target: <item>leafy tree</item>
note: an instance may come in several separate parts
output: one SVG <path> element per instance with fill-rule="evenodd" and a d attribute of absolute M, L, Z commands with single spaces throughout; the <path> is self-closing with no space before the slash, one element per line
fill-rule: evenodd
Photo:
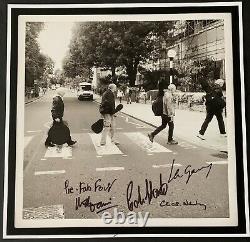
<path fill-rule="evenodd" d="M 216 78 L 217 69 L 216 68 L 215 62 L 213 59 L 209 58 L 203 58 L 205 59 L 195 60 L 185 60 L 182 64 L 177 66 L 178 71 L 180 74 L 180 80 L 182 89 L 189 91 L 201 91 L 201 87 L 200 83 L 205 81 L 209 84 L 207 85 L 212 85 L 214 81 Z"/>
<path fill-rule="evenodd" d="M 33 86 L 33 81 L 41 76 L 41 70 L 40 65 L 42 61 L 43 63 L 43 56 L 40 55 L 40 50 L 39 45 L 37 39 L 40 32 L 43 28 L 44 24 L 40 22 L 30 22 L 26 23 L 26 27 L 25 48 L 25 76 L 26 86 Z"/>
<path fill-rule="evenodd" d="M 119 22 L 101 22 L 79 23 L 75 26 L 68 56 L 65 60 L 64 68 L 68 76 L 79 75 L 83 68 L 95 66 L 110 69 L 112 73 L 112 81 L 116 83 L 116 74 L 115 72 L 117 67 L 124 67 L 128 76 L 130 86 L 134 86 L 137 72 L 137 68 L 140 62 L 144 62 L 149 59 L 156 58 L 159 50 L 158 45 L 161 39 L 169 37 L 169 29 L 173 27 L 173 22 L 130 22 L 123 21 Z"/>

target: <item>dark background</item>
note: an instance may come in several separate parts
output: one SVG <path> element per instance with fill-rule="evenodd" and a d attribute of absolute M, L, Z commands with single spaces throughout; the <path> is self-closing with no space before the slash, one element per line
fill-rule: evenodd
<path fill-rule="evenodd" d="M 2 218 L 3 196 L 4 158 L 4 147 L 5 119 L 5 105 L 6 71 L 6 60 L 7 40 L 6 36 L 7 28 L 7 3 L 14 3 L 18 4 L 23 3 L 28 3 L 32 4 L 41 3 L 54 3 L 52 4 L 61 3 L 77 3 L 81 4 L 86 3 L 143 3 L 149 3 L 153 1 L 122 1 L 118 0 L 114 1 L 92 1 L 81 1 L 73 0 L 69 1 L 57 0 L 51 0 L 53 1 L 45 0 L 42 1 L 38 0 L 25 0 L 27 1 L 19 0 L 21 1 L 16 0 L 14 1 L 0 0 L 0 56 L 0 109 L 1 112 L 0 117 L 0 133 L 2 134 L 0 137 L 0 155 L 1 159 L 0 166 L 0 187 L 1 191 L 0 198 L 1 203 L 0 214 L 0 224 L 1 238 L 2 236 Z M 250 52 L 249 48 L 250 38 L 249 26 L 250 22 L 250 1 L 246 0 L 247 1 L 243 1 L 243 19 L 244 23 L 243 27 L 244 35 L 244 60 L 245 80 L 246 112 L 246 123 L 250 124 L 249 115 L 250 117 L 249 106 L 250 102 L 249 97 L 250 90 L 249 77 L 249 58 Z M 137 240 L 142 241 L 176 241 L 180 242 L 185 241 L 209 241 L 213 240 L 214 242 L 221 241 L 248 241 L 249 238 L 191 238 L 143 238 Z M 133 241 L 136 239 L 130 238 L 116 238 L 120 241 Z M 52 241 L 70 241 L 74 239 L 55 239 Z M 181 1 L 166 1 L 154 1 L 159 3 L 176 2 L 183 2 Z M 90 241 L 108 241 L 108 239 L 92 239 Z M 212 2 L 210 1 L 188 1 L 193 3 L 202 2 Z M 247 129 L 247 137 L 249 137 L 249 129 Z M 81 239 L 81 240 L 85 241 L 89 241 L 90 239 Z M 33 241 L 31 240 L 25 239 L 25 241 Z M 229 2 L 228 0 L 223 2 Z M 16 239 L 11 241 L 17 241 Z M 44 239 L 39 241 L 45 241 Z M 164 230 L 161 232 L 164 233 Z"/>

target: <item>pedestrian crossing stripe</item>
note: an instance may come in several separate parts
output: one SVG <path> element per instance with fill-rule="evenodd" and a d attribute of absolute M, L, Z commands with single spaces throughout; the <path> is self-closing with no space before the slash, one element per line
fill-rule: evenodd
<path fill-rule="evenodd" d="M 62 174 L 66 172 L 65 170 L 55 170 L 53 171 L 39 171 L 35 172 L 35 175 L 51 175 L 58 174 Z"/>
<path fill-rule="evenodd" d="M 228 161 L 227 160 L 223 160 L 221 161 L 216 161 L 206 162 L 207 164 L 220 165 L 224 165 L 228 164 Z"/>
<path fill-rule="evenodd" d="M 100 146 L 101 136 L 101 134 L 97 134 L 89 133 L 89 135 L 91 138 L 92 142 L 94 145 L 96 151 L 98 155 L 102 156 L 103 155 L 108 155 L 123 154 L 123 153 L 115 144 L 111 143 L 111 140 L 109 136 L 107 136 L 107 141 L 105 146 Z"/>
<path fill-rule="evenodd" d="M 68 146 L 63 146 L 60 150 L 59 148 L 55 146 L 56 147 L 48 147 L 44 157 L 47 158 L 49 157 L 54 158 L 58 157 L 61 158 L 67 158 L 72 157 L 72 148 Z"/>
<path fill-rule="evenodd" d="M 25 136 L 24 139 L 24 148 L 26 148 L 34 136 Z"/>
<path fill-rule="evenodd" d="M 172 152 L 172 151 L 161 145 L 156 142 L 151 143 L 148 137 L 139 132 L 128 132 L 124 133 L 129 139 L 135 143 L 144 150 L 148 152 L 149 153 L 157 153 L 168 152 Z"/>
<path fill-rule="evenodd" d="M 96 171 L 113 171 L 120 170 L 124 170 L 124 167 L 104 167 L 102 168 L 96 168 Z"/>
<path fill-rule="evenodd" d="M 153 168 L 168 168 L 174 166 L 179 167 L 183 165 L 176 163 L 174 164 L 168 164 L 156 165 L 152 165 Z"/>

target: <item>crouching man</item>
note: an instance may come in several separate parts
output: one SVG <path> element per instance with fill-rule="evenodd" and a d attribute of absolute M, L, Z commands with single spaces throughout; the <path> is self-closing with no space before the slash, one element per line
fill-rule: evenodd
<path fill-rule="evenodd" d="M 66 143 L 70 146 L 74 145 L 77 141 L 72 141 L 70 134 L 70 131 L 68 125 L 65 121 L 63 121 L 64 110 L 64 106 L 63 97 L 65 94 L 65 92 L 63 88 L 58 88 L 56 92 L 57 93 L 53 98 L 51 113 L 53 121 L 52 127 L 50 128 L 48 132 L 48 136 L 45 142 L 45 146 L 53 147 L 56 145 L 62 145 Z"/>

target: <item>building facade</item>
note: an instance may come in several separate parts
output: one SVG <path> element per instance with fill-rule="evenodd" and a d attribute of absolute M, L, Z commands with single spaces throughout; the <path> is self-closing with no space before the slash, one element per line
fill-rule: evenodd
<path fill-rule="evenodd" d="M 218 70 L 216 74 L 216 78 L 220 78 L 225 79 L 225 55 L 224 32 L 224 24 L 223 20 L 198 20 L 194 21 L 177 21 L 176 25 L 180 26 L 176 28 L 174 35 L 177 39 L 173 45 L 166 47 L 162 49 L 161 58 L 159 62 L 159 67 L 160 69 L 169 67 L 169 60 L 167 55 L 168 49 L 173 49 L 176 51 L 176 55 L 174 58 L 174 65 L 185 65 L 189 60 L 196 61 L 196 60 L 211 59 L 213 60 L 215 65 L 215 69 Z"/>

